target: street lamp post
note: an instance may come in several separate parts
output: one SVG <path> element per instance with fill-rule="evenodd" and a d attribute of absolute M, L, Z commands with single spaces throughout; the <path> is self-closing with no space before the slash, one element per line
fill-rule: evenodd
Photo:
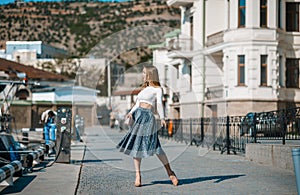
<path fill-rule="evenodd" d="M 108 81 L 107 79 L 108 84 L 107 93 L 108 91 L 109 104 L 109 108 L 112 108 L 111 101 L 111 65 L 109 59 L 107 62 L 107 71 L 108 79 L 107 77 Z"/>

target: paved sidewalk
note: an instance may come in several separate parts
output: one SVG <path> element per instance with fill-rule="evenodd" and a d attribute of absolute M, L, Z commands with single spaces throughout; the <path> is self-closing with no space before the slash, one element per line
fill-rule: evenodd
<path fill-rule="evenodd" d="M 221 155 L 219 151 L 208 151 L 205 149 L 174 142 L 166 139 L 161 139 L 162 145 L 166 152 L 171 162 L 172 167 L 176 173 L 180 181 L 177 187 L 172 186 L 159 160 L 154 156 L 142 161 L 142 182 L 143 186 L 139 188 L 134 187 L 135 174 L 132 159 L 115 149 L 115 145 L 125 133 L 121 133 L 114 129 L 104 128 L 99 127 L 91 129 L 87 132 L 87 137 L 86 142 L 87 148 L 81 173 L 80 182 L 78 186 L 77 194 L 172 194 L 273 194 L 297 194 L 295 177 L 293 172 L 260 165 L 249 161 L 240 155 Z"/>
<path fill-rule="evenodd" d="M 34 172 L 19 178 L 15 178 L 15 185 L 12 187 L 0 187 L 1 194 L 49 195 L 60 194 L 66 195 L 73 194 L 83 195 L 104 194 L 205 194 L 276 194 L 280 195 L 284 194 L 289 195 L 297 194 L 294 172 L 281 170 L 251 162 L 240 155 L 230 155 L 222 154 L 218 151 L 208 151 L 202 148 L 178 143 L 165 139 L 161 139 L 162 145 L 167 154 L 172 166 L 180 181 L 177 187 L 172 186 L 160 162 L 155 156 L 142 160 L 142 187 L 138 188 L 134 187 L 135 176 L 132 158 L 119 152 L 115 147 L 116 144 L 125 133 L 106 127 L 99 126 L 86 129 L 85 145 L 78 143 L 72 145 L 71 164 L 55 163 L 50 167 L 38 171 L 38 166 Z"/>
<path fill-rule="evenodd" d="M 3 187 L 5 186 L 0 186 L 0 194 L 33 195 L 73 195 L 76 193 L 76 189 L 81 168 L 80 163 L 75 162 L 81 162 L 84 155 L 85 148 L 85 144 L 79 142 L 71 144 L 71 161 L 76 163 L 75 164 L 53 163 L 54 156 L 43 162 L 33 167 L 33 172 L 25 174 L 21 177 L 14 177 L 14 186 Z M 43 167 L 48 166 L 45 168 Z"/>

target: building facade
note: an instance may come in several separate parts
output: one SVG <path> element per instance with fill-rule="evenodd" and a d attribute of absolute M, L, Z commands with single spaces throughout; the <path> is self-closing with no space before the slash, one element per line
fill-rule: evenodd
<path fill-rule="evenodd" d="M 7 41 L 6 44 L 6 52 L 5 57 L 6 59 L 15 61 L 20 63 L 24 63 L 27 64 L 38 59 L 45 59 L 60 58 L 65 57 L 68 55 L 67 51 L 62 49 L 51 46 L 46 44 L 41 41 Z"/>
<path fill-rule="evenodd" d="M 174 31 L 170 37 L 166 36 L 166 41 L 163 47 L 158 48 L 153 52 L 154 59 L 152 63 L 165 73 L 161 79 L 166 87 L 166 94 L 168 98 L 169 118 L 185 118 L 203 116 L 244 115 L 248 112 L 257 112 L 281 109 L 299 105 L 300 98 L 299 81 L 299 60 L 300 56 L 299 47 L 300 40 L 299 23 L 299 12 L 300 0 L 213 0 L 209 1 L 203 0 L 167 0 L 169 6 L 179 6 L 181 10 L 181 28 L 179 33 Z"/>

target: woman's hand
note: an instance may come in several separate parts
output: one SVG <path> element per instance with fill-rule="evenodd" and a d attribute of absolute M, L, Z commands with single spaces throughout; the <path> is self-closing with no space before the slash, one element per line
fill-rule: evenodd
<path fill-rule="evenodd" d="M 125 119 L 130 118 L 131 121 L 132 119 L 132 115 L 133 114 L 129 113 L 125 116 Z"/>
<path fill-rule="evenodd" d="M 161 121 L 161 127 L 166 127 L 166 122 L 163 118 Z"/>
<path fill-rule="evenodd" d="M 133 122 L 132 118 L 132 114 L 130 113 L 128 113 L 125 117 L 124 125 L 125 124 L 129 126 L 131 126 Z"/>

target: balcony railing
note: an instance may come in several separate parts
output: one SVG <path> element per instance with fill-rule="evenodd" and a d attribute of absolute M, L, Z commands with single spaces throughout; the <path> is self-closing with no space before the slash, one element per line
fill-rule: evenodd
<path fill-rule="evenodd" d="M 168 0 L 167 3 L 169 6 L 188 6 L 193 4 L 195 0 Z"/>
<path fill-rule="evenodd" d="M 206 47 L 208 47 L 221 43 L 225 42 L 224 41 L 224 31 L 220 31 L 220 32 L 215 33 L 208 36 L 207 35 Z"/>
<path fill-rule="evenodd" d="M 168 48 L 170 50 L 188 51 L 192 51 L 193 49 L 193 43 L 192 38 L 175 38 L 171 39 L 168 43 L 167 49 Z"/>
<path fill-rule="evenodd" d="M 223 96 L 224 92 L 224 86 L 220 86 L 222 85 L 218 86 L 215 86 L 207 88 L 206 96 L 207 100 L 216 99 L 223 98 L 224 94 Z"/>

